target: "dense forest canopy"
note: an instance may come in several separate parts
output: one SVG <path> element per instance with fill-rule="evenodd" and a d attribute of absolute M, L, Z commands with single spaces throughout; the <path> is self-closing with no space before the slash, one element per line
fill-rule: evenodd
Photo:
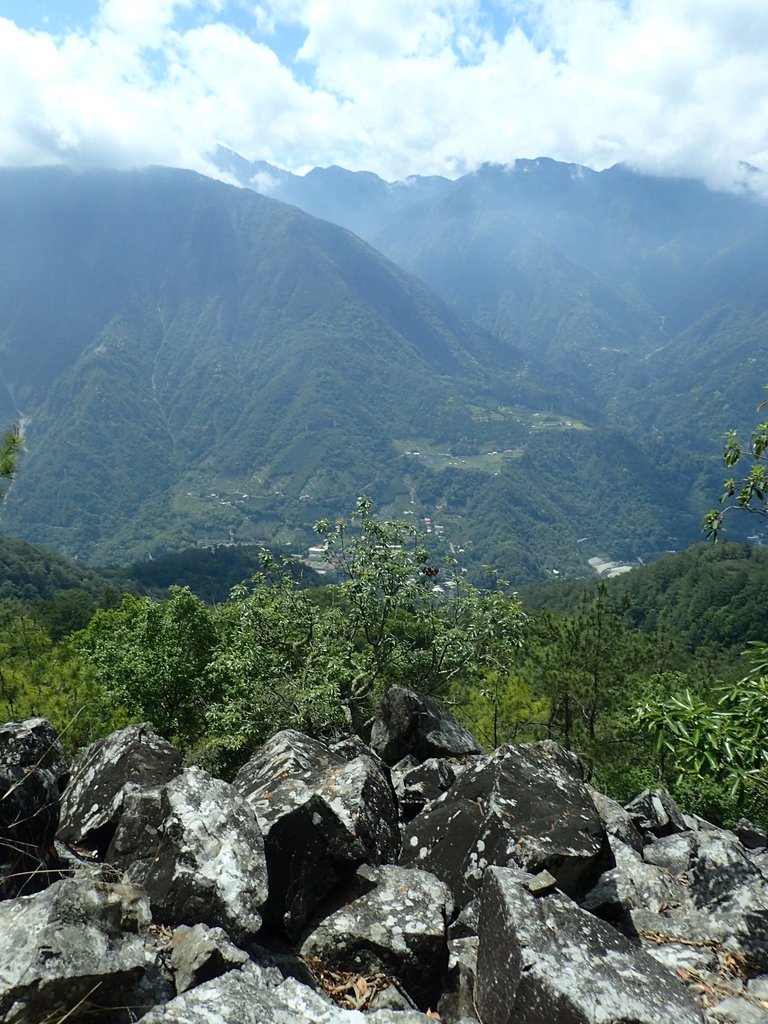
<path fill-rule="evenodd" d="M 733 821 L 744 813 L 767 822 L 760 715 L 766 713 L 765 651 L 757 641 L 768 587 L 768 559 L 762 549 L 740 544 L 701 545 L 620 578 L 591 584 L 554 584 L 519 597 L 499 580 L 492 590 L 479 591 L 450 565 L 433 565 L 421 534 L 411 524 L 378 518 L 368 500 L 361 500 L 351 520 L 317 524 L 335 571 L 334 582 L 309 587 L 295 563 L 262 550 L 258 570 L 232 589 L 227 599 L 210 604 L 187 587 L 173 586 L 162 596 L 108 589 L 95 597 L 78 587 L 46 599 L 5 599 L 0 618 L 0 713 L 11 719 L 39 714 L 52 718 L 71 750 L 127 721 L 149 720 L 184 750 L 188 760 L 228 776 L 274 731 L 290 726 L 330 740 L 353 729 L 365 738 L 377 700 L 391 684 L 404 684 L 445 700 L 487 748 L 551 736 L 579 753 L 597 784 L 622 800 L 646 786 L 665 785 L 689 808 L 719 821 Z M 746 730 L 736 744 L 722 727 L 737 713 Z M 204 572 L 200 580 L 203 595 L 212 581 Z M 752 651 L 751 663 L 739 656 L 745 646 Z"/>

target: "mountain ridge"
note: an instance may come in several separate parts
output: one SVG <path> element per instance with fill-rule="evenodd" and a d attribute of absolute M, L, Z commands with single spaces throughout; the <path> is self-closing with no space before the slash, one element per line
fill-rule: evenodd
<path fill-rule="evenodd" d="M 715 477 L 716 448 L 691 483 L 675 451 L 678 436 L 706 447 L 692 420 L 685 401 L 671 414 L 660 351 L 673 386 L 686 375 L 686 353 L 699 337 L 665 336 L 656 313 L 577 264 L 512 209 L 487 205 L 511 175 L 490 168 L 480 195 L 471 190 L 483 173 L 459 186 L 438 179 L 393 189 L 367 175 L 359 179 L 361 196 L 395 193 L 402 220 L 386 222 L 395 242 L 448 290 L 442 297 L 348 230 L 274 199 L 186 172 L 155 168 L 137 172 L 4 171 L 0 175 L 0 209 L 9 224 L 0 248 L 0 414 L 25 416 L 28 451 L 1 514 L 4 529 L 91 561 L 125 561 L 205 542 L 266 543 L 302 553 L 312 541 L 312 522 L 348 512 L 359 494 L 368 492 L 385 514 L 430 520 L 442 526 L 430 539 L 438 559 L 460 551 L 472 574 L 488 561 L 514 580 L 586 572 L 587 553 L 631 559 L 641 553 L 684 545 L 697 537 L 698 500 Z M 653 394 L 669 419 L 662 443 L 645 398 Z M 574 184 L 574 169 L 545 165 L 544 175 Z M 697 421 L 701 433 L 713 402 L 706 394 Z M 326 177 L 320 170 L 310 178 L 320 194 Z M 335 168 L 333 179 L 346 183 L 350 173 Z M 703 346 L 699 367 L 713 358 Z"/>

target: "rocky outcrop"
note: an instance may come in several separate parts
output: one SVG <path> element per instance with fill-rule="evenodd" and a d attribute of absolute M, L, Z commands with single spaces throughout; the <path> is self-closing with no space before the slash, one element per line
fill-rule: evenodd
<path fill-rule="evenodd" d="M 421 761 L 434 757 L 448 757 L 480 753 L 480 748 L 476 740 L 469 731 L 458 725 L 450 714 L 434 701 L 402 687 L 394 686 L 388 692 L 382 702 L 372 729 L 371 745 L 375 752 L 388 764 L 392 765 L 411 754 Z"/>
<path fill-rule="evenodd" d="M 50 723 L 39 718 L 21 722 L 13 722 L 0 727 L 0 899 L 24 893 L 33 893 L 48 886 L 58 876 L 59 858 L 54 848 L 60 796 L 68 780 L 69 774 L 60 743 Z"/>
<path fill-rule="evenodd" d="M 40 1021 L 79 1018 L 107 1022 L 114 1021 L 116 1008 L 125 1005 L 146 969 L 145 936 L 151 921 L 149 901 L 140 888 L 123 882 L 107 881 L 97 873 L 81 872 L 77 877 L 58 881 L 35 895 L 0 902 L 0 933 L 3 951 L 0 957 L 0 1020 L 9 1024 L 33 1024 Z"/>
<path fill-rule="evenodd" d="M 250 963 L 241 970 L 232 971 L 182 994 L 165 1005 L 156 1008 L 141 1018 L 139 1024 L 217 1024 L 224 1022 L 231 1024 L 428 1024 L 429 1018 L 416 1012 L 375 1011 L 369 1014 L 341 1009 L 328 998 L 290 977 L 273 986 L 259 968 Z"/>
<path fill-rule="evenodd" d="M 248 954 L 233 944 L 222 928 L 210 928 L 203 924 L 197 924 L 191 927 L 182 925 L 175 930 L 172 938 L 169 965 L 173 975 L 176 993 L 180 994 L 203 983 L 214 979 L 236 968 L 242 968 L 249 960 Z"/>
<path fill-rule="evenodd" d="M 628 1024 L 701 1024 L 703 1016 L 682 982 L 608 925 L 586 912 L 559 892 L 536 898 L 525 887 L 526 875 L 513 869 L 492 867 L 486 872 L 481 896 L 477 974 L 477 1005 L 483 1024 Z"/>
<path fill-rule="evenodd" d="M 640 831 L 650 840 L 654 837 L 662 837 L 686 831 L 688 826 L 682 813 L 666 791 L 662 790 L 645 790 L 624 808 Z"/>
<path fill-rule="evenodd" d="M 60 817 L 59 837 L 66 843 L 88 850 L 102 857 L 108 848 L 121 817 L 124 800 L 129 793 L 164 785 L 181 772 L 181 753 L 157 735 L 148 724 L 130 726 L 92 744 L 73 766 L 71 779 L 63 798 Z"/>
<path fill-rule="evenodd" d="M 239 773 L 233 784 L 255 811 L 264 839 L 269 881 L 269 894 L 264 913 L 270 924 L 294 939 L 321 904 L 349 880 L 362 863 L 376 865 L 395 860 L 399 847 L 398 808 L 389 774 L 378 759 L 366 752 L 348 761 L 318 742 L 294 732 L 283 732 L 269 741 Z"/>
<path fill-rule="evenodd" d="M 416 816 L 404 832 L 400 864 L 431 870 L 448 885 L 461 906 L 478 894 L 487 865 L 516 865 L 532 873 L 547 869 L 564 892 L 574 896 L 582 895 L 593 886 L 602 872 L 614 865 L 605 829 L 579 773 L 579 765 L 555 744 L 545 742 L 515 747 L 503 747 L 464 771 L 450 789 Z"/>
<path fill-rule="evenodd" d="M 197 768 L 189 768 L 161 787 L 134 791 L 125 795 L 120 821 L 106 853 L 106 861 L 122 869 L 127 879 L 141 885 L 149 895 L 154 920 L 161 924 L 222 926 L 236 942 L 254 936 L 261 927 L 260 909 L 267 898 L 267 873 L 262 835 L 252 807 L 228 784 Z"/>
<path fill-rule="evenodd" d="M 421 763 L 412 754 L 392 767 L 392 776 L 398 798 L 401 818 L 407 822 L 424 809 L 426 805 L 447 792 L 456 780 L 456 766 L 446 759 L 433 757 Z"/>
<path fill-rule="evenodd" d="M 300 950 L 304 957 L 313 957 L 330 967 L 356 971 L 362 975 L 383 974 L 396 977 L 411 998 L 424 1009 L 436 1006 L 441 994 L 441 982 L 447 965 L 448 953 L 446 942 L 447 927 L 453 908 L 452 897 L 447 887 L 434 876 L 421 870 L 386 866 L 361 872 L 344 905 L 324 918 L 304 939 Z"/>
<path fill-rule="evenodd" d="M 331 746 L 289 730 L 271 739 L 230 785 L 197 769 L 182 769 L 178 753 L 144 727 L 131 727 L 97 743 L 76 762 L 65 797 L 57 857 L 52 845 L 67 768 L 51 726 L 39 720 L 0 729 L 0 774 L 7 794 L 0 803 L 6 829 L 32 828 L 23 847 L 38 892 L 14 888 L 6 865 L 0 907 L 0 1021 L 25 1024 L 66 1019 L 68 1024 L 185 1021 L 191 1024 L 302 1024 L 414 1024 L 438 1017 L 448 1024 L 679 1024 L 764 1021 L 768 999 L 768 853 L 760 830 L 747 821 L 732 833 L 682 813 L 664 791 L 646 792 L 625 809 L 585 786 L 579 759 L 551 742 L 501 748 L 489 756 L 466 752 L 459 743 L 442 755 L 420 740 L 391 769 L 356 737 Z M 434 703 L 407 696 L 419 730 L 434 735 Z"/>

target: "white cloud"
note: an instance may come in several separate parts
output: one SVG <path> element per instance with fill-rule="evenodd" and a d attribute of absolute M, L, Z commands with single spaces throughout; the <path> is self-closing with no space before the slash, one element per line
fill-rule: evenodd
<path fill-rule="evenodd" d="M 414 173 L 456 173 L 485 160 L 504 161 L 546 155 L 602 168 L 620 160 L 660 173 L 692 174 L 724 188 L 738 181 L 740 160 L 768 168 L 768 7 L 763 0 L 633 0 L 354 0 L 104 0 L 87 35 L 56 36 L 23 30 L 0 18 L 0 162 L 9 164 L 59 161 L 124 165 L 157 162 L 207 169 L 206 154 L 216 142 L 294 170 L 329 162 L 373 170 L 391 179 Z"/>

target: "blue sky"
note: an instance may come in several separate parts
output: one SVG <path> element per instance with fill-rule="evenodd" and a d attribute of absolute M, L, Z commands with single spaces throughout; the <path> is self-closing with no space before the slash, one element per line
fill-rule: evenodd
<path fill-rule="evenodd" d="M 139 165 L 156 162 L 211 172 L 210 154 L 217 143 L 297 172 L 332 163 L 375 172 L 390 180 L 413 174 L 460 174 L 485 161 L 508 162 L 545 155 L 598 168 L 622 161 L 652 173 L 692 175 L 720 188 L 744 188 L 743 163 L 768 168 L 768 4 L 761 0 L 430 0 L 0 0 L 0 164 Z M 763 175 L 750 175 L 750 187 L 762 189 Z"/>

